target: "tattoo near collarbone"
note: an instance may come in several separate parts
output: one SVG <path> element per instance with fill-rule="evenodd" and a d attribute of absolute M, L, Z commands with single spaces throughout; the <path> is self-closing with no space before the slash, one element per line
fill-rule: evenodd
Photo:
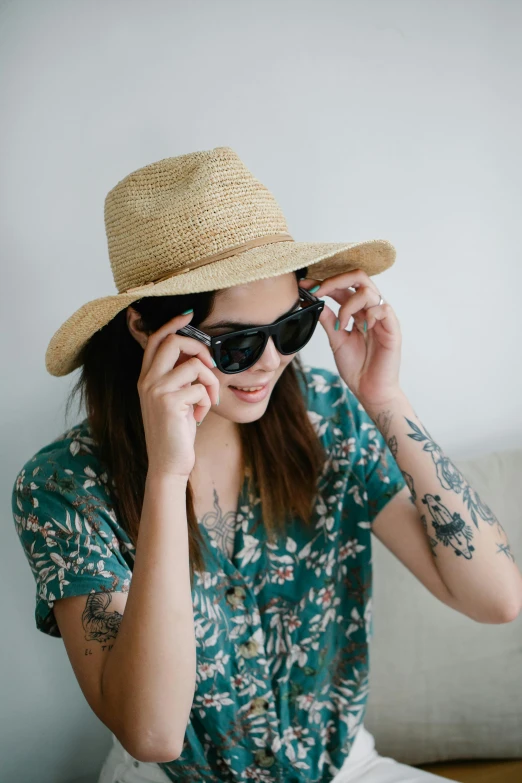
<path fill-rule="evenodd" d="M 214 486 L 213 493 L 213 510 L 209 511 L 202 516 L 200 520 L 215 541 L 218 548 L 231 558 L 233 551 L 236 529 L 236 511 L 231 511 L 224 513 L 220 506 L 218 493 Z"/>

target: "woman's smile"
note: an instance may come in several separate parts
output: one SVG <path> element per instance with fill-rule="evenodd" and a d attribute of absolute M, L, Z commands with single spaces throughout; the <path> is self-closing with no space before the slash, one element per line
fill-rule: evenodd
<path fill-rule="evenodd" d="M 266 384 L 260 387 L 236 387 L 232 385 L 229 386 L 238 399 L 246 402 L 255 403 L 264 400 L 270 391 L 270 383 L 267 382 Z M 254 390 L 247 390 L 252 389 Z"/>

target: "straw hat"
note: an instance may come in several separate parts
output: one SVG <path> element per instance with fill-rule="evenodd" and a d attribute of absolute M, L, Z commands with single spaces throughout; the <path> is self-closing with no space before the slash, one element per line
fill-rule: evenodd
<path fill-rule="evenodd" d="M 395 248 L 386 240 L 339 243 L 296 242 L 290 234 L 283 214 L 273 195 L 250 171 L 230 147 L 216 147 L 154 162 L 127 175 L 106 195 L 104 213 L 110 262 L 117 293 L 87 302 L 69 317 L 56 332 L 49 343 L 45 357 L 46 369 L 53 376 L 65 376 L 80 366 L 80 351 L 96 331 L 102 328 L 123 309 L 142 297 L 183 294 L 221 289 L 287 273 L 307 265 L 309 277 L 319 280 L 360 267 L 370 276 L 384 271 L 395 262 Z"/>

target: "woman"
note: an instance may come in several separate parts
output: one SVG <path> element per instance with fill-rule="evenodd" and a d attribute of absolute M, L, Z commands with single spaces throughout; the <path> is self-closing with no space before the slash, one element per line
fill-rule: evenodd
<path fill-rule="evenodd" d="M 60 376 L 82 368 L 76 388 L 86 403 L 87 417 L 37 452 L 21 469 L 13 489 L 13 517 L 37 584 L 36 625 L 43 633 L 62 638 L 87 703 L 113 733 L 113 746 L 100 774 L 99 783 L 162 781 L 361 781 L 365 783 L 442 780 L 438 777 L 379 755 L 363 722 L 368 691 L 368 641 L 371 630 L 371 527 L 378 513 L 407 484 L 389 448 L 365 408 L 385 404 L 397 396 L 400 340 L 398 321 L 369 276 L 393 264 L 394 249 L 384 241 L 329 245 L 293 242 L 276 202 L 228 147 L 163 160 L 130 174 L 106 196 L 105 215 L 111 264 L 119 294 L 85 304 L 54 334 L 45 357 L 49 373 Z M 297 354 L 311 337 L 319 319 L 327 334 L 340 373 L 302 365 Z M 340 302 L 339 318 L 310 291 Z M 346 332 L 351 316 L 356 328 Z"/>

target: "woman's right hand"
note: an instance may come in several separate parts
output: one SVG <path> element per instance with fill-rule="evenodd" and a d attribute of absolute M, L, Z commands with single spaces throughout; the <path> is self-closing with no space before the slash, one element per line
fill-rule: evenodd
<path fill-rule="evenodd" d="M 195 462 L 194 443 L 197 423 L 203 420 L 212 403 L 217 404 L 219 397 L 219 381 L 212 371 L 213 365 L 209 349 L 201 341 L 175 333 L 188 324 L 193 314 L 176 316 L 150 335 L 144 351 L 141 373 L 137 385 L 141 407 L 148 457 L 148 472 L 188 479 Z M 185 356 L 180 360 L 180 353 Z"/>

